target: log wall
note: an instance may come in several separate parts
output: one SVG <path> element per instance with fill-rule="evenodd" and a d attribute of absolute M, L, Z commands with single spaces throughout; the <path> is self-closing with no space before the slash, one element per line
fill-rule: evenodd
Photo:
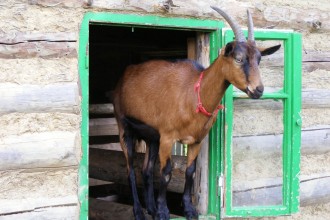
<path fill-rule="evenodd" d="M 165 1 L 161 0 L 153 1 L 120 0 L 116 1 L 94 0 L 30 0 L 24 1 L 14 0 L 0 2 L 0 95 L 0 181 L 1 186 L 0 201 L 0 215 L 2 219 L 77 219 L 79 214 L 78 189 L 78 168 L 81 154 L 80 137 L 80 100 L 78 82 L 78 40 L 80 23 L 85 12 L 92 11 L 105 11 L 129 13 L 150 14 L 165 16 L 179 16 L 217 19 L 220 17 L 210 9 L 209 5 L 217 5 L 227 11 L 245 26 L 245 9 L 249 8 L 253 14 L 256 28 L 293 29 L 303 34 L 303 100 L 302 119 L 303 117 L 301 180 L 302 203 L 304 207 L 299 215 L 292 219 L 305 219 L 311 216 L 317 216 L 329 219 L 330 204 L 328 180 L 330 169 L 329 130 L 330 120 L 329 96 L 330 86 L 330 34 L 330 7 L 327 0 L 312 1 L 294 1 L 270 0 L 253 1 L 233 0 L 217 2 L 192 0 L 189 4 L 182 0 Z M 279 106 L 266 104 L 249 111 L 238 110 L 239 123 L 235 138 L 238 145 L 237 154 L 247 148 L 251 156 L 248 161 L 257 168 L 257 155 L 260 149 L 250 148 L 249 143 L 269 143 L 261 150 L 266 154 L 273 155 L 279 154 L 274 147 L 280 139 L 280 131 L 268 130 L 256 120 L 252 123 L 249 116 L 265 111 L 264 117 Z M 282 66 L 281 58 L 276 56 L 270 59 L 264 59 L 264 82 L 270 86 L 277 86 L 276 72 L 281 70 Z M 237 103 L 248 110 L 251 103 Z M 248 182 L 245 186 L 253 188 L 253 184 Z M 244 198 L 249 199 L 249 195 L 245 193 Z"/>

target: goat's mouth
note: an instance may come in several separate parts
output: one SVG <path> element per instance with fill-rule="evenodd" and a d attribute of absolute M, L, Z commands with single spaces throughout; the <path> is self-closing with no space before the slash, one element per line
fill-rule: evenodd
<path fill-rule="evenodd" d="M 258 99 L 262 96 L 263 92 L 264 91 L 259 91 L 258 89 L 251 91 L 252 89 L 251 90 L 248 86 L 245 91 L 248 96 L 253 99 Z"/>

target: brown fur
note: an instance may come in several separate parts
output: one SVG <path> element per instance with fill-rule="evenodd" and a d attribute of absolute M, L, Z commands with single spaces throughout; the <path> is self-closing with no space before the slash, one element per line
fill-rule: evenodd
<path fill-rule="evenodd" d="M 201 146 L 200 142 L 208 133 L 216 118 L 216 114 L 209 117 L 196 112 L 196 107 L 198 102 L 196 93 L 194 90 L 194 84 L 198 81 L 200 73 L 191 62 L 171 62 L 159 60 L 156 61 L 149 61 L 142 64 L 129 66 L 126 70 L 122 78 L 117 87 L 114 100 L 115 112 L 119 127 L 121 145 L 127 159 L 128 158 L 126 146 L 123 139 L 124 131 L 122 120 L 125 117 L 130 117 L 138 120 L 144 123 L 158 131 L 160 135 L 159 157 L 160 161 L 160 171 L 162 172 L 171 156 L 171 150 L 174 143 L 178 141 L 189 145 L 188 150 L 187 168 L 195 161 Z M 203 105 L 208 112 L 213 112 L 221 100 L 230 82 L 253 98 L 258 98 L 262 94 L 263 88 L 258 67 L 258 56 L 260 58 L 260 52 L 255 46 L 254 42 L 233 42 L 230 46 L 222 48 L 222 52 L 216 60 L 211 66 L 204 70 L 204 77 L 201 83 L 200 95 Z M 250 61 L 247 65 L 248 71 L 248 75 L 244 70 L 241 63 L 234 60 L 238 56 L 242 56 L 242 59 Z M 261 94 L 255 95 L 256 88 L 262 89 Z M 144 168 L 147 164 L 146 158 Z"/>

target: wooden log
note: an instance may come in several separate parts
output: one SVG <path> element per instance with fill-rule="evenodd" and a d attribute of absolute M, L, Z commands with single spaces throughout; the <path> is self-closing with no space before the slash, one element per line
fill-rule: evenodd
<path fill-rule="evenodd" d="M 259 135 L 257 136 L 251 136 L 233 137 L 233 148 L 238 155 L 240 152 L 244 152 L 247 150 L 253 152 L 257 155 L 264 154 L 276 154 L 280 155 L 282 152 L 281 144 L 283 139 L 282 135 Z M 326 153 L 330 151 L 330 137 L 329 139 L 330 131 L 330 127 L 323 128 L 313 129 L 311 128 L 302 130 L 301 147 L 301 154 L 322 154 Z"/>
<path fill-rule="evenodd" d="M 76 8 L 84 6 L 88 6 L 87 5 L 88 0 L 68 0 L 64 1 L 60 0 L 28 0 L 28 4 L 33 5 L 38 5 L 44 7 L 61 7 Z"/>
<path fill-rule="evenodd" d="M 119 133 L 117 123 L 115 118 L 99 118 L 95 119 L 90 119 L 89 122 L 89 135 L 92 136 L 111 135 L 118 135 Z"/>
<path fill-rule="evenodd" d="M 77 83 L 49 84 L 51 85 L 29 85 L 27 84 L 21 85 L 6 83 L 0 83 L 0 115 L 8 113 L 17 112 L 31 113 L 32 112 L 55 112 L 75 113 L 79 112 L 80 107 L 79 92 Z"/>
<path fill-rule="evenodd" d="M 313 108 L 330 108 L 330 91 L 327 89 L 317 89 L 310 88 L 302 90 L 302 109 Z M 235 100 L 235 107 L 240 108 L 248 108 L 252 107 L 255 109 L 270 109 L 274 110 L 277 109 L 281 109 L 283 105 L 280 101 L 277 103 L 272 100 L 263 100 L 261 103 L 259 100 L 245 99 Z M 89 110 L 90 108 L 90 113 L 95 114 L 113 114 L 113 106 L 110 102 L 106 104 L 96 104 L 90 105 Z M 274 92 L 280 89 L 278 88 L 266 88 L 266 91 L 270 92 Z"/>
<path fill-rule="evenodd" d="M 78 206 L 79 203 L 77 193 L 77 189 L 78 167 L 60 167 L 62 168 L 32 169 L 13 170 L 5 171 L 0 171 L 0 183 L 1 187 L 0 206 L 0 216 L 7 214 L 11 214 L 32 211 L 42 208 L 61 206 Z"/>
<path fill-rule="evenodd" d="M 262 179 L 251 182 L 245 182 L 240 184 L 240 188 L 234 189 L 233 194 L 233 205 L 236 207 L 243 206 L 274 205 L 282 204 L 282 178 L 271 178 L 267 179 Z M 300 181 L 300 200 L 301 206 L 304 206 L 320 204 L 330 202 L 330 189 L 328 186 L 330 179 L 330 175 L 326 173 L 306 177 L 302 177 Z"/>
<path fill-rule="evenodd" d="M 62 32 L 46 33 L 42 33 L 22 32 L 11 32 L 13 33 L 1 34 L 0 35 L 0 44 L 13 45 L 22 43 L 33 42 L 38 42 L 42 41 L 49 42 L 76 42 L 77 40 L 77 36 L 75 32 Z"/>
<path fill-rule="evenodd" d="M 2 215 L 1 218 L 3 220 L 22 219 L 26 220 L 43 219 L 61 220 L 64 219 L 79 219 L 79 209 L 78 205 L 71 205 L 65 204 L 62 206 L 42 207 L 31 210 L 26 211 L 22 211 L 14 214 Z M 16 202 L 20 203 L 20 200 Z"/>
<path fill-rule="evenodd" d="M 89 113 L 92 114 L 113 114 L 114 112 L 114 108 L 112 103 L 107 103 L 105 104 L 93 104 L 89 105 Z"/>
<path fill-rule="evenodd" d="M 77 140 L 78 137 L 76 132 L 54 131 L 56 132 L 45 132 L 32 134 L 12 135 L 1 139 L 0 144 L 0 170 L 26 169 L 51 167 L 74 166 L 79 165 L 79 157 L 76 152 L 79 147 Z"/>
<path fill-rule="evenodd" d="M 100 179 L 101 180 L 113 182 L 120 184 L 128 184 L 127 180 L 127 176 L 126 161 L 123 153 L 118 151 L 113 151 L 98 149 L 90 148 L 90 178 Z M 169 191 L 182 193 L 184 188 L 185 177 L 186 161 L 186 157 L 180 156 L 172 156 L 172 168 L 173 168 L 171 181 L 168 187 Z M 137 153 L 134 159 L 134 167 L 137 179 L 137 183 L 139 187 L 142 187 L 142 182 L 141 171 L 144 158 L 144 154 Z M 158 187 L 159 183 L 159 162 L 157 161 L 154 174 L 155 176 L 154 183 L 155 181 L 155 187 Z"/>
<path fill-rule="evenodd" d="M 303 89 L 302 92 L 302 109 L 317 108 L 330 108 L 330 90 L 324 89 Z M 272 110 L 283 109 L 283 105 L 281 101 L 275 102 L 273 101 L 275 100 L 265 100 L 259 101 L 261 100 L 243 99 L 237 99 L 239 100 L 235 100 L 234 107 L 244 109 L 244 108 L 263 109 L 270 109 Z M 266 88 L 266 90 L 273 90 L 275 91 L 279 89 L 277 89 Z"/>
<path fill-rule="evenodd" d="M 76 42 L 58 42 L 38 41 L 34 41 L 36 42 L 31 42 L 15 44 L 5 45 L 7 44 L 0 44 L 0 58 L 8 59 L 27 58 L 34 58 L 38 57 L 43 58 L 51 58 L 70 57 L 75 58 L 77 57 Z"/>

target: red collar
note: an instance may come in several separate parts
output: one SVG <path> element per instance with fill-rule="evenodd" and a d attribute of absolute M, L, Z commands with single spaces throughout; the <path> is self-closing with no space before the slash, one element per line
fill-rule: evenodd
<path fill-rule="evenodd" d="M 213 113 L 209 113 L 203 106 L 200 95 L 200 90 L 201 82 L 203 78 L 204 74 L 204 72 L 202 72 L 201 71 L 199 80 L 196 82 L 194 86 L 195 92 L 197 92 L 198 102 L 196 110 L 196 113 L 200 112 L 200 113 L 204 114 L 204 115 L 209 117 L 213 115 L 217 115 L 217 114 L 220 109 L 224 109 L 224 106 L 222 105 L 218 105 L 216 109 L 215 109 Z"/>

